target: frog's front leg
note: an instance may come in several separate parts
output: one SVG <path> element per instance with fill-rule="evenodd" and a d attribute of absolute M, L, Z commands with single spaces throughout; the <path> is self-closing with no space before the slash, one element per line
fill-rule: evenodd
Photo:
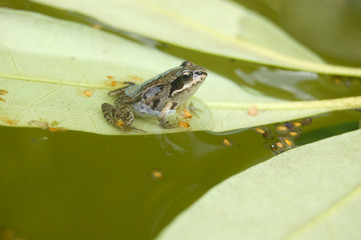
<path fill-rule="evenodd" d="M 171 124 L 167 118 L 168 113 L 176 107 L 174 106 L 178 106 L 178 104 L 170 100 L 170 101 L 167 102 L 162 109 L 159 116 L 158 115 L 158 119 L 160 123 L 160 125 L 164 128 L 174 128 L 178 126 L 176 123 Z"/>
<path fill-rule="evenodd" d="M 124 93 L 126 89 L 127 88 L 132 85 L 136 85 L 135 84 L 134 82 L 125 82 L 123 83 L 128 85 L 129 86 L 125 86 L 114 90 L 109 92 L 108 95 L 108 96 L 115 97 L 113 96 L 118 96 L 124 94 Z"/>
<path fill-rule="evenodd" d="M 108 92 L 108 96 L 115 97 L 113 96 L 118 96 L 124 94 L 125 91 L 128 86 L 126 86 L 121 88 Z"/>

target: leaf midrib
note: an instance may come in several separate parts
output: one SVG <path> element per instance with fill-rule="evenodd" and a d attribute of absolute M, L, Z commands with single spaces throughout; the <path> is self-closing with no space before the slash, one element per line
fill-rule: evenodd
<path fill-rule="evenodd" d="M 66 86 L 81 87 L 88 88 L 101 89 L 105 89 L 109 90 L 113 88 L 103 85 L 94 85 L 86 83 L 75 82 L 58 80 L 52 79 L 46 79 L 27 77 L 21 76 L 17 76 L 2 74 L 0 74 L 0 78 L 7 79 L 11 79 L 23 81 L 27 81 L 34 82 L 43 83 L 56 84 Z"/>
<path fill-rule="evenodd" d="M 327 100 L 302 101 L 298 101 L 274 102 L 252 102 L 248 103 L 238 102 L 226 102 L 208 101 L 204 101 L 207 106 L 212 109 L 223 109 L 244 110 L 252 108 L 255 108 L 259 110 L 297 110 L 318 109 L 341 110 L 357 108 L 361 108 L 361 96 L 356 97 L 350 97 Z M 114 88 L 108 86 L 100 85 L 93 85 L 86 83 L 73 82 L 50 79 L 33 78 L 29 77 L 0 74 L 0 78 L 17 80 L 24 81 L 28 81 L 41 83 L 56 84 L 64 86 L 79 87 L 97 89 L 101 89 L 110 90 Z"/>

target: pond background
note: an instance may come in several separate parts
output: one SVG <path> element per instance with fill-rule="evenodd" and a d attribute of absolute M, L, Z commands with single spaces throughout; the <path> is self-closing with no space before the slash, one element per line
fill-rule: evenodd
<path fill-rule="evenodd" d="M 16 128 L 1 127 L 0 190 L 3 196 L 0 200 L 0 230 L 4 233 L 2 239 L 9 239 L 9 232 L 23 239 L 151 239 L 178 214 L 213 186 L 237 173 L 274 156 L 264 138 L 253 129 L 243 129 L 229 133 L 215 134 L 208 132 L 191 132 L 163 135 L 137 136 L 103 136 L 89 133 L 75 132 L 52 132 L 40 129 Z M 353 51 L 361 37 L 360 32 L 354 30 L 358 25 L 360 8 L 345 4 L 341 1 L 324 1 L 317 3 L 326 7 L 327 11 L 318 11 L 315 7 L 315 15 L 329 24 L 337 22 L 332 14 L 342 5 L 342 11 L 349 13 L 341 15 L 346 28 L 342 27 L 348 37 L 333 35 L 330 31 L 333 27 L 321 29 L 328 31 L 328 39 L 345 39 L 336 43 L 330 41 L 328 45 L 308 28 L 304 31 L 298 23 L 299 19 L 305 20 L 304 14 L 311 14 L 307 10 L 315 3 L 311 1 L 298 1 L 291 4 L 286 1 L 252 1 L 237 1 L 267 16 L 313 50 L 332 63 L 357 66 L 361 63 L 359 48 Z M 334 81 L 334 76 L 319 75 L 312 79 L 304 79 L 296 84 L 291 84 L 287 91 L 282 86 L 274 85 L 274 80 L 281 77 L 272 67 L 266 70 L 272 73 L 268 82 L 259 82 L 255 76 L 251 83 L 239 77 L 234 70 L 239 68 L 248 73 L 255 72 L 264 66 L 209 55 L 173 46 L 160 44 L 158 49 L 184 59 L 189 59 L 242 85 L 246 85 L 268 95 L 290 100 L 317 99 L 326 99 L 349 96 L 356 96 L 361 91 L 360 80 L 355 78 L 341 78 L 342 85 Z M 294 144 L 300 145 L 359 128 L 360 112 L 351 110 L 312 118 L 312 124 L 303 127 L 302 135 Z M 27 9 L 33 11 L 43 11 L 51 16 L 66 15 L 71 20 L 88 22 L 86 17 L 53 10 L 27 1 L 0 1 L 3 6 Z M 224 138 L 230 139 L 232 147 L 223 144 Z M 276 127 L 272 125 L 268 129 Z"/>

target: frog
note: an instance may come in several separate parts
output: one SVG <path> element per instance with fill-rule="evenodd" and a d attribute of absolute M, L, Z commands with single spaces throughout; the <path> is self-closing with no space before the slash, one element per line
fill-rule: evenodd
<path fill-rule="evenodd" d="M 208 73 L 205 68 L 194 64 L 190 61 L 186 60 L 176 67 L 168 70 L 140 84 L 136 84 L 133 82 L 124 82 L 128 85 L 109 92 L 107 96 L 116 97 L 114 105 L 107 103 L 102 103 L 101 108 L 102 112 L 107 122 L 116 127 L 121 128 L 125 131 L 131 129 L 146 132 L 131 125 L 136 117 L 145 118 L 150 117 L 154 117 L 158 118 L 160 126 L 166 129 L 174 128 L 179 125 L 175 123 L 171 123 L 168 117 L 177 112 L 178 109 L 185 108 L 190 97 L 194 95 L 206 78 Z"/>

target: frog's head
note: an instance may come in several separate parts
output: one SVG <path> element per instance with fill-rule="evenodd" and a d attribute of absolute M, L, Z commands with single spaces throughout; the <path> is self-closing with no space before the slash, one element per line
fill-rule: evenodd
<path fill-rule="evenodd" d="M 201 84 L 205 79 L 207 75 L 207 71 L 203 67 L 196 65 L 189 61 L 184 61 L 180 66 L 178 71 L 176 73 L 176 77 L 171 83 L 170 97 L 180 104 L 184 103 L 195 93 Z"/>

